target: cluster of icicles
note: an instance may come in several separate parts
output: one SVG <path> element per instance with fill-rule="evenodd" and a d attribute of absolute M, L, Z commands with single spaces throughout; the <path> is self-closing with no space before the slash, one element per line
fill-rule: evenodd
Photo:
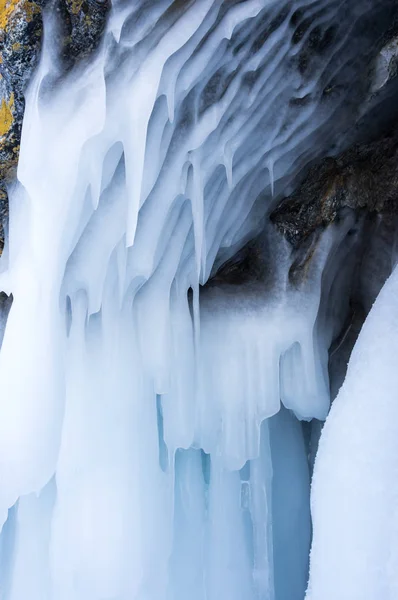
<path fill-rule="evenodd" d="M 17 185 L 12 189 L 9 240 L 2 262 L 1 289 L 14 296 L 0 354 L 0 515 L 1 519 L 0 596 L 10 600 L 303 600 L 307 583 L 310 535 L 308 458 L 298 418 L 325 418 L 329 403 L 326 369 L 327 341 L 319 339 L 316 326 L 322 270 L 333 236 L 326 237 L 305 287 L 293 291 L 287 282 L 288 256 L 279 242 L 279 273 L 273 291 L 255 287 L 245 299 L 232 288 L 213 288 L 198 295 L 217 265 L 230 256 L 260 229 L 276 183 L 296 168 L 305 145 L 328 114 L 315 115 L 316 101 L 297 110 L 289 100 L 316 92 L 316 78 L 305 84 L 298 73 L 281 68 L 298 50 L 290 44 L 289 22 L 296 5 L 286 9 L 277 27 L 266 29 L 281 10 L 280 2 L 196 0 L 176 9 L 168 0 L 147 3 L 114 1 L 103 45 L 95 58 L 60 82 L 52 56 L 51 14 L 47 14 L 42 60 L 28 93 Z M 262 44 L 253 44 L 261 24 Z"/>

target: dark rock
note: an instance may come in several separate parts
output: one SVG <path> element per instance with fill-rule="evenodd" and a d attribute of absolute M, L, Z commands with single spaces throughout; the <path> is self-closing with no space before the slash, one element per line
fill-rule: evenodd
<path fill-rule="evenodd" d="M 41 9 L 38 3 L 30 0 L 0 0 L 0 151 L 0 253 L 4 244 L 3 225 L 8 215 L 8 202 L 6 186 L 15 176 L 19 153 L 20 140 L 24 110 L 24 90 L 36 65 L 39 55 L 42 33 L 42 26 Z"/>
<path fill-rule="evenodd" d="M 106 22 L 106 18 L 111 5 L 109 0 L 62 0 L 60 7 L 61 12 L 64 17 L 64 25 L 66 32 L 63 41 L 63 58 L 68 66 L 73 65 L 76 61 L 84 59 L 93 53 L 98 47 L 102 37 Z"/>
<path fill-rule="evenodd" d="M 4 224 L 6 223 L 8 216 L 8 198 L 6 190 L 0 186 L 0 254 L 2 253 L 4 246 Z"/>
<path fill-rule="evenodd" d="M 41 9 L 37 3 L 29 0 L 0 0 L 0 37 L 1 41 L 0 60 L 0 181 L 6 182 L 14 177 L 18 158 L 20 138 L 24 108 L 24 99 L 23 92 L 37 62 L 40 47 L 42 32 L 42 26 Z"/>
<path fill-rule="evenodd" d="M 394 135 L 365 145 L 357 144 L 336 158 L 327 158 L 311 167 L 304 181 L 292 195 L 284 199 L 269 217 L 294 248 L 301 246 L 305 240 L 339 218 L 340 211 L 345 207 L 356 209 L 365 209 L 370 212 L 383 213 L 398 213 L 398 136 Z"/>

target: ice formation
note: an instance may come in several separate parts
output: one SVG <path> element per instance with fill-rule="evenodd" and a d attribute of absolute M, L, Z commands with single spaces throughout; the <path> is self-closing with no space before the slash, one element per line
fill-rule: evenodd
<path fill-rule="evenodd" d="M 363 328 L 351 358 L 346 379 L 333 406 L 323 431 L 315 468 L 313 484 L 312 511 L 314 526 L 314 538 L 311 556 L 311 575 L 307 599 L 372 600 L 379 598 L 392 600 L 398 596 L 397 571 L 397 487 L 395 479 L 397 468 L 396 443 L 397 404 L 396 391 L 398 386 L 396 365 L 398 324 L 395 299 L 398 291 L 398 272 L 396 268 L 380 294 Z"/>
<path fill-rule="evenodd" d="M 340 228 L 331 228 L 320 244 L 306 280 L 297 290 L 288 284 L 289 255 L 282 241 L 274 238 L 274 280 L 271 289 L 255 284 L 242 296 L 234 286 L 203 287 L 218 267 L 264 227 L 264 217 L 282 182 L 285 186 L 333 132 L 328 119 L 343 101 L 321 103 L 325 63 L 315 61 L 308 76 L 293 66 L 307 34 L 292 44 L 292 19 L 303 6 L 316 24 L 332 19 L 337 3 L 302 2 L 197 0 L 176 5 L 169 0 L 147 3 L 115 0 L 102 46 L 94 58 L 61 77 L 52 45 L 53 14 L 46 14 L 44 51 L 27 99 L 17 184 L 12 191 L 8 245 L 2 261 L 1 288 L 13 297 L 0 355 L 0 523 L 0 587 L 3 600 L 302 600 L 306 591 L 311 530 L 309 510 L 309 468 L 300 419 L 324 418 L 328 410 L 327 351 L 332 329 L 317 327 L 322 278 L 330 249 L 338 244 Z M 349 18 L 333 48 L 337 53 L 351 32 Z M 332 597 L 355 599 L 339 592 Z"/>

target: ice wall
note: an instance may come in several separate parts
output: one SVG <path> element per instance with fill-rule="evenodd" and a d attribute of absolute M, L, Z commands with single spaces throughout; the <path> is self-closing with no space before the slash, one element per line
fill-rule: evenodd
<path fill-rule="evenodd" d="M 333 227 L 318 247 L 300 288 L 288 284 L 289 254 L 280 239 L 274 242 L 274 286 L 253 285 L 242 294 L 232 286 L 211 286 L 199 292 L 215 269 L 261 229 L 272 198 L 315 153 L 327 133 L 334 140 L 329 118 L 343 104 L 344 96 L 322 101 L 327 65 L 316 59 L 307 74 L 296 61 L 311 32 L 291 38 L 304 13 L 320 28 L 336 16 L 337 3 L 199 0 L 177 4 L 165 0 L 148 3 L 115 0 L 102 46 L 93 60 L 64 75 L 58 69 L 52 35 L 54 14 L 45 14 L 45 41 L 41 63 L 28 94 L 17 183 L 11 191 L 9 239 L 2 261 L 1 288 L 13 297 L 0 355 L 0 515 L 1 523 L 0 586 L 3 600 L 205 600 L 301 600 L 305 593 L 310 536 L 308 463 L 299 418 L 324 418 L 328 410 L 327 353 L 329 331 L 318 332 L 317 319 L 324 265 L 342 230 Z M 338 53 L 351 33 L 349 17 L 328 51 Z M 364 9 L 354 6 L 352 14 L 358 18 Z"/>

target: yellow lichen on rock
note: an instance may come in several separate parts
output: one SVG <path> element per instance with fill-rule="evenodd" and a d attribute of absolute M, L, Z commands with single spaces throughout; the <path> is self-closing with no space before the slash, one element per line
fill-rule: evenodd
<path fill-rule="evenodd" d="M 4 136 L 8 133 L 12 126 L 14 118 L 13 114 L 14 104 L 14 94 L 11 94 L 10 98 L 8 102 L 3 98 L 2 98 L 0 106 L 0 136 Z"/>
<path fill-rule="evenodd" d="M 5 29 L 7 25 L 9 19 L 11 15 L 17 7 L 21 0 L 0 0 L 0 28 Z"/>
<path fill-rule="evenodd" d="M 83 3 L 83 0 L 67 0 L 66 3 L 69 7 L 72 13 L 75 15 L 79 14 L 81 12 Z"/>
<path fill-rule="evenodd" d="M 20 9 L 24 14 L 26 21 L 29 22 L 33 19 L 34 15 L 41 11 L 36 3 L 32 0 L 0 0 L 0 29 L 6 30 L 10 20 L 17 9 Z"/>
<path fill-rule="evenodd" d="M 26 0 L 21 3 L 22 5 L 22 9 L 25 14 L 25 15 L 27 22 L 28 22 L 32 21 L 35 15 L 39 13 L 40 13 L 40 9 L 36 2 L 28 0 Z"/>

